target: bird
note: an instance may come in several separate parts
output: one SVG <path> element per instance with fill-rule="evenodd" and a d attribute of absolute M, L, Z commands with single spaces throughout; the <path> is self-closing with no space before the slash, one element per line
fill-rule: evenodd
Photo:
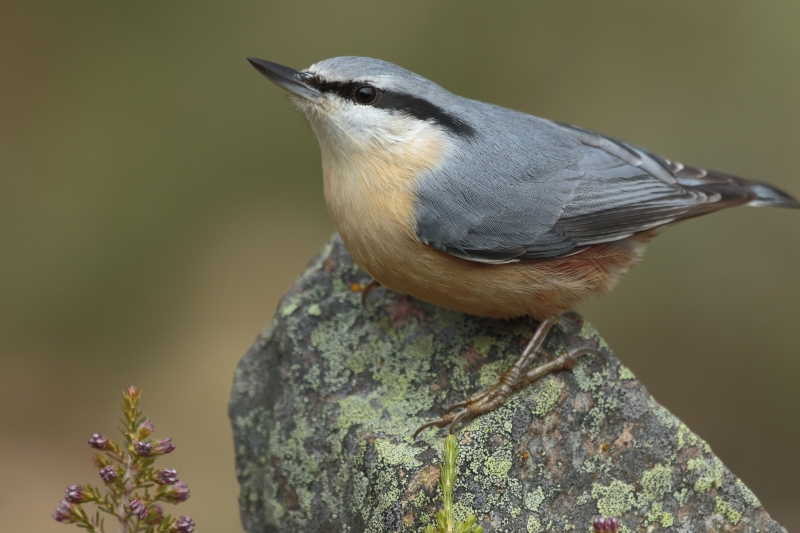
<path fill-rule="evenodd" d="M 320 144 L 325 201 L 331 218 L 354 262 L 374 279 L 370 287 L 381 286 L 454 311 L 498 319 L 528 317 L 539 322 L 528 344 L 494 386 L 451 406 L 442 416 L 419 427 L 414 437 L 427 428 L 448 426 L 452 435 L 459 422 L 498 408 L 514 391 L 551 372 L 573 368 L 582 354 L 603 355 L 589 346 L 572 350 L 530 369 L 535 354 L 560 316 L 593 296 L 608 293 L 641 257 L 649 240 L 671 225 L 690 218 L 741 205 L 800 208 L 796 199 L 771 185 L 667 159 L 625 141 L 573 126 L 455 95 L 434 82 L 394 64 L 370 57 L 344 56 L 322 60 L 301 71 L 261 59 L 247 58 L 254 68 L 285 91 L 309 123 Z"/>

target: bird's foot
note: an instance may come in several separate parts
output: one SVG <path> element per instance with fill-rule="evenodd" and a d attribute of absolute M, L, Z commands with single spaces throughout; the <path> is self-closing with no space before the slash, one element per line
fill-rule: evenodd
<path fill-rule="evenodd" d="M 596 355 L 606 365 L 606 360 L 602 353 L 594 348 L 585 347 L 572 350 L 548 362 L 533 368 L 525 372 L 520 371 L 519 365 L 515 364 L 502 374 L 497 384 L 483 392 L 472 396 L 463 401 L 449 407 L 445 414 L 437 420 L 430 421 L 417 429 L 414 435 L 415 439 L 424 430 L 431 427 L 442 428 L 449 425 L 449 431 L 452 435 L 459 422 L 468 420 L 478 415 L 492 411 L 504 403 L 513 392 L 532 382 L 558 370 L 571 370 L 576 366 L 579 357 L 586 354 Z"/>

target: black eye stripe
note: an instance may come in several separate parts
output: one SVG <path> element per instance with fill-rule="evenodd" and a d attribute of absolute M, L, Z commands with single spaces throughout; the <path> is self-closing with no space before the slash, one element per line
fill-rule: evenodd
<path fill-rule="evenodd" d="M 455 134 L 464 137 L 472 137 L 476 133 L 473 127 L 458 117 L 447 112 L 443 109 L 425 99 L 410 94 L 388 90 L 379 89 L 379 95 L 375 101 L 370 104 L 371 106 L 412 116 L 421 120 L 433 121 Z M 328 81 L 309 74 L 305 82 L 314 87 L 323 93 L 334 94 L 348 100 L 352 100 L 355 90 L 366 85 L 366 82 L 348 82 Z"/>
<path fill-rule="evenodd" d="M 347 99 L 351 98 L 356 88 L 365 85 L 364 82 L 347 82 L 327 81 L 313 75 L 304 80 L 304 81 L 318 90 L 323 93 L 331 94 L 335 94 Z"/>
<path fill-rule="evenodd" d="M 398 111 L 422 120 L 433 121 L 457 135 L 470 138 L 476 134 L 474 128 L 456 116 L 447 112 L 429 101 L 409 94 L 391 91 L 385 91 L 373 105 L 379 108 Z"/>

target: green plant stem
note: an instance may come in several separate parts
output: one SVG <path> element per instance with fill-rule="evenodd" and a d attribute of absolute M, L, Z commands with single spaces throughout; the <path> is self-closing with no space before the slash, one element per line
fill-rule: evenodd
<path fill-rule="evenodd" d="M 119 521 L 119 533 L 130 533 L 129 524 L 127 514 L 127 509 L 129 501 L 129 497 L 133 489 L 133 479 L 132 463 L 130 453 L 126 453 L 125 472 L 123 475 L 124 487 L 120 495 L 120 501 L 117 510 L 117 517 Z"/>
<path fill-rule="evenodd" d="M 453 490 L 456 477 L 456 465 L 458 453 L 458 444 L 455 435 L 449 435 L 445 441 L 443 462 L 440 466 L 441 471 L 439 485 L 443 507 L 436 514 L 436 527 L 430 524 L 425 528 L 425 533 L 483 533 L 483 527 L 476 524 L 477 520 L 475 516 L 470 513 L 465 522 L 455 522 L 453 510 Z"/>

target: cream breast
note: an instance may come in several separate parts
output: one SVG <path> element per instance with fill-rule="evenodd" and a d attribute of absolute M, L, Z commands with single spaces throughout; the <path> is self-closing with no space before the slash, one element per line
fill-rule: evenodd
<path fill-rule="evenodd" d="M 426 170 L 434 168 L 441 162 L 447 148 L 446 135 L 435 128 L 427 127 L 420 131 L 410 132 L 394 142 L 384 140 L 369 142 L 351 140 L 348 147 L 332 145 L 320 135 L 325 198 L 330 215 L 356 263 L 383 284 L 391 286 L 395 268 L 416 248 L 425 247 L 417 239 L 415 233 L 415 189 L 418 177 Z"/>

